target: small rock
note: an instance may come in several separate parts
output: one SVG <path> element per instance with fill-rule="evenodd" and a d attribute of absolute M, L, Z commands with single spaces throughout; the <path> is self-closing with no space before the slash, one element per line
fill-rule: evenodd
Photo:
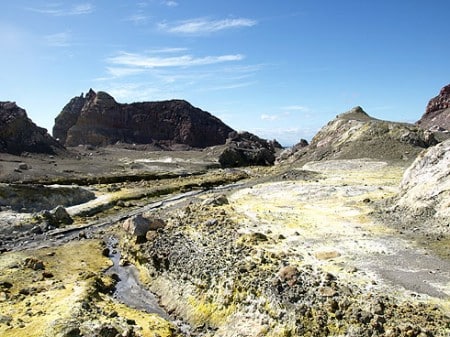
<path fill-rule="evenodd" d="M 319 292 L 322 296 L 327 297 L 332 297 L 336 295 L 337 293 L 333 288 L 329 287 L 321 287 L 320 289 L 319 287 Z"/>
<path fill-rule="evenodd" d="M 42 274 L 43 278 L 52 278 L 55 276 L 50 272 L 44 271 Z"/>
<path fill-rule="evenodd" d="M 18 168 L 20 170 L 26 170 L 31 169 L 31 166 L 27 165 L 29 164 L 23 163 L 19 163 Z"/>
<path fill-rule="evenodd" d="M 327 260 L 335 258 L 340 256 L 341 255 L 339 252 L 335 251 L 320 251 L 322 252 L 318 252 L 314 253 L 314 255 L 317 259 L 322 260 Z"/>
<path fill-rule="evenodd" d="M 150 229 L 150 220 L 146 218 L 145 218 L 141 215 L 137 215 L 130 218 L 126 219 L 122 225 L 123 229 L 130 234 L 134 236 L 145 236 L 146 234 Z"/>
<path fill-rule="evenodd" d="M 31 269 L 36 270 L 44 270 L 45 268 L 43 261 L 33 258 L 32 258 L 29 257 L 24 260 L 24 266 Z"/>
<path fill-rule="evenodd" d="M 3 315 L 0 314 L 0 324 L 8 324 L 12 322 L 12 318 L 11 316 Z"/>

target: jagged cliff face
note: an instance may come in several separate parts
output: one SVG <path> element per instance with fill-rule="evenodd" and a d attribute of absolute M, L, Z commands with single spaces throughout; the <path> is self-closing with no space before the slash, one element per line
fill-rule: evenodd
<path fill-rule="evenodd" d="M 3 152 L 18 155 L 24 152 L 55 154 L 64 151 L 64 147 L 60 144 L 48 134 L 46 129 L 39 127 L 35 124 L 27 116 L 26 111 L 18 106 L 13 102 L 0 102 L 0 152 Z"/>
<path fill-rule="evenodd" d="M 417 123 L 422 127 L 428 129 L 432 129 L 438 131 L 446 130 L 450 130 L 450 84 L 441 89 L 439 95 L 431 99 L 427 105 L 425 113 Z"/>
<path fill-rule="evenodd" d="M 127 104 L 119 104 L 108 94 L 104 92 L 95 93 L 91 89 L 87 95 L 73 98 L 64 108 L 55 121 L 53 132 L 54 136 L 67 146 L 76 146 L 80 144 L 103 145 L 113 144 L 117 142 L 147 144 L 155 142 L 164 142 L 169 145 L 178 144 L 183 144 L 193 147 L 202 148 L 213 145 L 224 144 L 229 133 L 233 130 L 211 114 L 194 107 L 184 100 L 175 100 L 156 102 L 147 102 Z"/>
<path fill-rule="evenodd" d="M 380 120 L 371 117 L 360 107 L 356 107 L 351 110 L 339 115 L 320 130 L 313 138 L 310 145 L 302 148 L 292 156 L 294 160 L 308 161 L 315 160 L 367 158 L 394 161 L 412 161 L 420 151 L 437 142 L 431 133 L 423 130 L 416 125 L 404 123 L 398 123 Z"/>

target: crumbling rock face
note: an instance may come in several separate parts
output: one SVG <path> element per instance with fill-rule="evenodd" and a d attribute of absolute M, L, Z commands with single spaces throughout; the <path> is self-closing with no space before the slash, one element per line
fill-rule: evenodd
<path fill-rule="evenodd" d="M 420 126 L 427 129 L 431 129 L 435 131 L 450 130 L 450 84 L 441 89 L 439 95 L 431 99 L 427 105 L 425 113 L 417 123 Z"/>
<path fill-rule="evenodd" d="M 0 102 L 0 152 L 11 153 L 9 154 L 19 155 L 25 152 L 34 153 L 56 154 L 65 151 L 63 147 L 54 139 L 48 134 L 46 129 L 39 127 L 35 124 L 27 116 L 26 111 L 18 106 L 13 102 Z"/>
<path fill-rule="evenodd" d="M 360 107 L 355 107 L 349 111 L 339 115 L 322 128 L 313 138 L 310 145 L 298 149 L 289 160 L 306 162 L 330 159 L 344 159 L 367 158 L 392 161 L 412 161 L 421 150 L 437 143 L 432 133 L 424 130 L 413 124 L 401 123 L 379 120 L 371 117 Z"/>
<path fill-rule="evenodd" d="M 9 184 L 0 184 L 0 208 L 9 208 L 16 211 L 29 212 L 35 212 L 43 210 L 49 210 L 61 205 L 66 207 L 83 203 L 95 198 L 94 193 L 83 188 L 75 186 L 55 186 L 55 187 L 39 185 L 29 185 L 25 184 L 21 185 Z"/>
<path fill-rule="evenodd" d="M 279 144 L 275 141 L 269 142 L 254 135 L 248 132 L 231 132 L 226 142 L 226 147 L 220 155 L 219 158 L 219 162 L 222 167 L 238 167 L 254 165 L 272 165 L 275 160 L 275 151 Z"/>
<path fill-rule="evenodd" d="M 421 153 L 409 168 L 405 172 L 400 187 L 399 199 L 396 206 L 415 215 L 431 216 L 443 218 L 450 217 L 450 209 L 449 205 L 450 197 L 450 140 L 447 140 Z"/>
<path fill-rule="evenodd" d="M 158 142 L 168 146 L 179 144 L 183 144 L 196 148 L 202 148 L 215 145 L 224 144 L 228 134 L 233 130 L 211 114 L 193 106 L 184 100 L 175 100 L 156 102 L 146 102 L 126 104 L 117 103 L 112 96 L 104 92 L 95 92 L 91 89 L 85 96 L 75 97 L 65 106 L 55 121 L 53 132 L 54 136 L 58 138 L 67 146 L 76 146 L 82 144 L 101 146 L 112 144 L 119 142 L 127 143 L 148 144 Z"/>

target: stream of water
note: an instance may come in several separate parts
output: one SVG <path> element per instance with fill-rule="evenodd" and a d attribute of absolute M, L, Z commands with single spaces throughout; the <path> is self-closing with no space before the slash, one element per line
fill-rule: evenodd
<path fill-rule="evenodd" d="M 119 280 L 116 285 L 115 292 L 113 293 L 113 297 L 120 302 L 132 308 L 150 313 L 155 313 L 167 320 L 172 321 L 172 319 L 164 309 L 159 306 L 156 296 L 148 290 L 140 283 L 137 268 L 132 264 L 124 266 L 120 264 L 120 260 L 121 256 L 120 252 L 117 248 L 117 239 L 111 237 L 108 243 L 110 251 L 110 258 L 114 264 L 107 270 L 107 274 L 116 274 Z"/>

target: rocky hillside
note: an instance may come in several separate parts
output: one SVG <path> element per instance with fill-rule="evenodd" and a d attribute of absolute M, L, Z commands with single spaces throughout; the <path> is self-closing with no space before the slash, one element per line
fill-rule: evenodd
<path fill-rule="evenodd" d="M 428 129 L 432 129 L 437 131 L 441 130 L 450 130 L 450 84 L 441 89 L 439 95 L 431 99 L 427 105 L 425 113 L 417 123 L 422 127 Z"/>
<path fill-rule="evenodd" d="M 46 129 L 39 127 L 35 124 L 28 117 L 25 110 L 21 108 L 14 102 L 0 102 L 0 152 L 8 153 L 18 155 L 22 154 L 23 152 L 55 154 L 64 151 L 64 148 L 54 139 L 48 134 Z"/>
<path fill-rule="evenodd" d="M 372 118 L 362 108 L 358 106 L 345 113 L 339 115 L 320 130 L 314 137 L 309 145 L 294 147 L 298 150 L 289 156 L 290 160 L 299 160 L 303 162 L 314 160 L 368 158 L 395 161 L 412 161 L 421 150 L 437 143 L 431 132 L 425 131 L 413 124 L 389 122 Z"/>
<path fill-rule="evenodd" d="M 229 133 L 233 130 L 211 114 L 193 106 L 184 100 L 173 100 L 157 102 L 146 102 L 126 104 L 117 103 L 113 97 L 104 92 L 95 92 L 91 89 L 87 94 L 73 98 L 56 118 L 52 134 L 67 146 L 76 146 L 81 144 L 102 145 L 107 145 L 119 142 L 143 144 L 159 143 L 168 146 L 176 144 L 184 144 L 191 147 L 202 148 L 215 145 L 224 144 Z"/>

